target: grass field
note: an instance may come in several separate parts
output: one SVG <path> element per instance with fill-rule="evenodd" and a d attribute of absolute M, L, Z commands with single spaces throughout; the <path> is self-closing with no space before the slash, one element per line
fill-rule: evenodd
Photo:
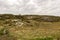
<path fill-rule="evenodd" d="M 41 16 L 37 15 L 33 16 L 35 15 L 29 16 L 31 15 L 27 16 L 29 15 L 22 15 L 24 16 L 18 15 L 8 15 L 4 14 L 6 15 L 0 15 L 0 40 L 60 40 L 60 17 L 52 16 Z"/>

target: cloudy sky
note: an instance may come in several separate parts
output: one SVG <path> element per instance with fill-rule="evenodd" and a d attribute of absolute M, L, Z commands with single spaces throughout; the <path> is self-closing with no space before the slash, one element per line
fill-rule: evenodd
<path fill-rule="evenodd" d="M 6 13 L 19 14 L 37 14 L 40 15 L 38 14 L 42 15 L 40 14 L 45 15 L 56 15 L 60 16 L 60 0 L 0 0 L 0 13 L 3 14 L 1 13 Z"/>

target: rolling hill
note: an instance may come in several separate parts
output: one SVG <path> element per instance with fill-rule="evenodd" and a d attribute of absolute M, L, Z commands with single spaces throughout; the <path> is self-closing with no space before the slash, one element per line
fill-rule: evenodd
<path fill-rule="evenodd" d="M 58 16 L 54 16 L 40 15 L 19 15 L 5 14 L 0 14 L 0 40 L 60 40 L 60 17 Z"/>

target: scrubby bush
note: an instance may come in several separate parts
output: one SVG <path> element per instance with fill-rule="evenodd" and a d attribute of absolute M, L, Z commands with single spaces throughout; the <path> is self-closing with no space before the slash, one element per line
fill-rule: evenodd
<path fill-rule="evenodd" d="M 6 29 L 4 28 L 0 30 L 0 35 L 6 35 L 10 32 Z"/>

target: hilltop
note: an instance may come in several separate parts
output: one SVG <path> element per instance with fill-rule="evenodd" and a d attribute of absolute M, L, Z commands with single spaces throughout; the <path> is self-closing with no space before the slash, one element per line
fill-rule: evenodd
<path fill-rule="evenodd" d="M 45 22 L 59 22 L 60 21 L 60 17 L 58 16 L 54 16 L 42 15 L 18 15 L 6 14 L 1 14 L 0 16 L 0 20 L 12 19 L 16 19 L 25 20 L 23 21 L 28 20 L 32 20 Z"/>

